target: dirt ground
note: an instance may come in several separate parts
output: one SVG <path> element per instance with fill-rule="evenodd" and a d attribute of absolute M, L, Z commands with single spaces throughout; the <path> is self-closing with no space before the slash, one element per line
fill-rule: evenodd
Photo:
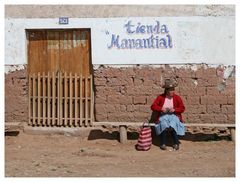
<path fill-rule="evenodd" d="M 135 151 L 135 145 L 137 142 L 137 132 L 132 132 L 128 133 L 129 140 L 124 144 L 118 143 L 118 131 L 101 130 L 97 130 L 90 133 L 89 137 L 85 138 L 77 137 L 66 135 L 31 135 L 21 132 L 5 133 L 5 176 L 8 177 L 235 177 L 235 143 L 229 140 L 228 136 L 220 137 L 215 134 L 202 134 L 204 133 L 195 134 L 189 133 L 184 137 L 180 139 L 180 151 L 173 151 L 169 142 L 168 151 L 163 151 L 159 149 L 159 138 L 153 135 L 153 143 L 149 151 Z"/>

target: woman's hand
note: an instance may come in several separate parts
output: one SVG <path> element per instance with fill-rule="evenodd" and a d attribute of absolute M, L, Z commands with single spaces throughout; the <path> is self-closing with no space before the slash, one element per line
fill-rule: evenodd
<path fill-rule="evenodd" d="M 169 108 L 162 108 L 162 112 L 165 113 L 169 112 Z"/>
<path fill-rule="evenodd" d="M 169 112 L 168 111 L 168 108 L 162 108 L 162 112 L 165 113 Z"/>
<path fill-rule="evenodd" d="M 175 112 L 175 109 L 174 108 L 170 108 L 169 112 L 171 113 Z"/>
<path fill-rule="evenodd" d="M 165 113 L 171 113 L 175 112 L 175 109 L 173 108 L 162 108 L 162 112 Z"/>

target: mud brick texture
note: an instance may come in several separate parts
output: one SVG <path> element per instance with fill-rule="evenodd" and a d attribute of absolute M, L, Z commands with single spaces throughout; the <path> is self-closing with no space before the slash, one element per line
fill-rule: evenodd
<path fill-rule="evenodd" d="M 27 71 L 25 68 L 24 70 L 16 71 L 11 73 L 5 74 L 5 122 L 27 122 L 28 120 L 28 86 Z"/>
<path fill-rule="evenodd" d="M 176 93 L 181 96 L 187 109 L 183 114 L 183 118 L 185 122 L 194 123 L 235 123 L 235 67 L 226 79 L 224 76 L 224 72 L 226 68 L 224 66 L 212 67 L 204 65 L 198 65 L 196 70 L 186 66 L 178 67 L 164 65 L 156 67 L 152 66 L 139 66 L 127 67 L 117 67 L 101 66 L 94 70 L 95 104 L 95 120 L 98 121 L 121 122 L 143 122 L 148 120 L 151 118 L 152 114 L 150 107 L 155 98 L 164 91 L 161 86 L 165 78 L 173 78 L 178 82 L 178 86 L 176 89 Z"/>
<path fill-rule="evenodd" d="M 185 64 L 179 67 L 164 65 L 159 65 L 155 66 L 147 65 L 120 67 L 103 65 L 93 69 L 94 83 L 94 113 L 95 121 L 124 122 L 144 122 L 150 119 L 152 115 L 150 107 L 155 98 L 164 91 L 161 86 L 165 78 L 172 78 L 179 82 L 175 92 L 181 96 L 186 106 L 186 110 L 183 114 L 183 118 L 185 122 L 198 123 L 235 123 L 235 67 L 229 76 L 224 78 L 224 72 L 226 68 L 224 66 L 212 67 L 204 65 L 199 65 L 193 69 Z M 23 70 L 17 71 L 5 74 L 5 122 L 28 122 L 28 82 L 27 69 Z"/>

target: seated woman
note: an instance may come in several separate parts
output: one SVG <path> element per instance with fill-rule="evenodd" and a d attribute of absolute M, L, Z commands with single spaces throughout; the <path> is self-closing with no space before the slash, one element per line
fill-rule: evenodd
<path fill-rule="evenodd" d="M 157 111 L 158 115 L 156 123 L 155 128 L 157 135 L 160 135 L 161 140 L 160 145 L 161 150 L 166 150 L 166 130 L 168 129 L 172 133 L 173 141 L 173 147 L 174 151 L 179 149 L 179 144 L 178 135 L 184 135 L 185 133 L 185 127 L 184 127 L 181 113 L 183 113 L 185 109 L 185 107 L 181 98 L 181 97 L 175 94 L 175 88 L 177 85 L 177 83 L 170 79 L 165 79 L 165 83 L 162 87 L 165 89 L 164 93 L 158 96 L 155 100 L 151 106 L 152 111 Z"/>

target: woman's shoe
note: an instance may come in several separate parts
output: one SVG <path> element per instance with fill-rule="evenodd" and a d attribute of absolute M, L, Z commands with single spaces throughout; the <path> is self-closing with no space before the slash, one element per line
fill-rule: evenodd
<path fill-rule="evenodd" d="M 162 145 L 160 145 L 160 149 L 165 150 L 167 150 L 166 145 L 164 144 Z"/>
<path fill-rule="evenodd" d="M 173 147 L 174 150 L 179 150 L 179 145 L 178 144 L 174 144 Z"/>

